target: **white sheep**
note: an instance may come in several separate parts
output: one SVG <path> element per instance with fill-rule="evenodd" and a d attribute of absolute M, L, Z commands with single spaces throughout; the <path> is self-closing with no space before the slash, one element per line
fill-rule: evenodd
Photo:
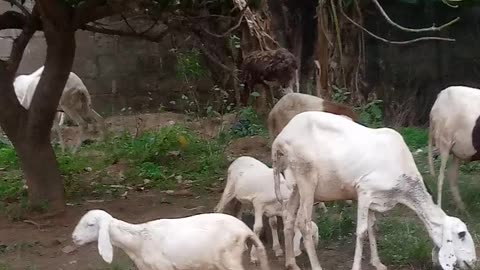
<path fill-rule="evenodd" d="M 285 263 L 288 269 L 298 270 L 292 248 L 293 224 L 299 226 L 303 236 L 303 241 L 313 270 L 322 269 L 315 251 L 310 223 L 313 201 L 358 200 L 357 212 L 356 247 L 352 270 L 360 270 L 363 250 L 363 242 L 368 233 L 371 252 L 371 264 L 378 270 L 386 269 L 379 259 L 374 228 L 375 212 L 386 212 L 399 203 L 405 205 L 414 211 L 423 222 L 436 247 L 432 251 L 432 258 L 438 258 L 443 270 L 452 270 L 455 265 L 463 269 L 474 266 L 476 262 L 476 253 L 473 240 L 465 225 L 460 219 L 448 216 L 443 210 L 434 203 L 431 196 L 427 191 L 421 175 L 416 166 L 412 155 L 400 134 L 392 129 L 387 128 L 371 129 L 331 113 L 309 111 L 296 115 L 275 139 L 272 146 L 272 154 L 276 196 L 281 198 L 280 186 L 281 172 L 289 172 L 286 176 L 288 182 L 295 183 L 293 193 L 287 203 L 285 222 Z"/>
<path fill-rule="evenodd" d="M 97 123 L 101 125 L 101 130 L 104 136 L 105 132 L 104 120 L 92 107 L 90 95 L 86 87 L 80 78 L 74 73 L 71 71 L 63 91 L 59 104 L 58 112 L 54 121 L 53 128 L 56 132 L 58 136 L 62 151 L 65 151 L 65 143 L 62 136 L 60 128 L 64 123 L 65 114 L 69 116 L 74 122 L 81 127 L 82 135 L 84 134 L 87 129 L 87 119 L 94 119 Z M 43 66 L 34 72 L 28 75 L 21 75 L 17 76 L 14 82 L 15 91 L 21 105 L 28 110 L 34 95 L 36 88 L 44 69 Z"/>
<path fill-rule="evenodd" d="M 443 90 L 439 93 L 430 113 L 430 121 L 428 151 L 429 169 L 432 176 L 435 176 L 435 172 L 432 155 L 433 149 L 433 144 L 438 147 L 440 153 L 441 161 L 437 187 L 438 187 L 437 204 L 441 207 L 442 194 L 444 178 L 444 174 L 449 156 L 451 151 L 453 156 L 448 179 L 452 196 L 458 208 L 465 210 L 465 206 L 461 198 L 458 186 L 458 172 L 461 161 L 475 161 L 480 159 L 480 91 L 479 89 L 462 86 L 452 86 Z"/>
<path fill-rule="evenodd" d="M 254 210 L 254 224 L 253 228 L 256 235 L 260 236 L 263 226 L 263 215 L 267 216 L 272 234 L 272 247 L 277 257 L 282 256 L 283 251 L 279 242 L 277 227 L 277 216 L 283 216 L 281 203 L 277 201 L 275 194 L 273 178 L 273 170 L 263 163 L 256 159 L 248 156 L 241 156 L 231 163 L 228 169 L 228 175 L 225 188 L 221 198 L 219 202 L 215 208 L 215 212 L 224 212 L 231 205 L 238 202 L 242 204 L 252 205 Z M 283 198 L 288 198 L 291 193 L 291 189 L 281 176 L 280 187 Z M 299 256 L 301 252 L 300 248 L 301 234 L 299 230 L 295 227 L 295 256 Z M 314 236 L 316 245 L 318 245 L 318 227 L 312 220 L 312 225 L 315 231 Z M 251 261 L 256 262 L 255 248 L 251 249 Z M 241 204 L 236 210 L 235 214 L 239 219 L 241 215 Z"/>
<path fill-rule="evenodd" d="M 82 217 L 72 233 L 73 242 L 77 245 L 83 245 L 91 242 L 98 241 L 98 252 L 107 263 L 111 263 L 113 258 L 113 246 L 121 248 L 132 260 L 139 270 L 177 270 L 200 269 L 222 269 L 226 270 L 235 269 L 243 270 L 242 256 L 248 242 L 256 246 L 262 270 L 269 270 L 268 260 L 265 249 L 260 240 L 246 224 L 231 215 L 216 213 L 201 214 L 188 217 L 171 219 L 159 219 L 140 224 L 131 224 L 115 218 L 105 211 L 95 209 L 88 212 Z"/>

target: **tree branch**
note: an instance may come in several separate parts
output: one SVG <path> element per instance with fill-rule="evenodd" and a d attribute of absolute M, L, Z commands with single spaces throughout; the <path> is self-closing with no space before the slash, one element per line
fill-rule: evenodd
<path fill-rule="evenodd" d="M 164 31 L 157 35 L 145 34 L 133 32 L 128 32 L 120 30 L 105 28 L 101 27 L 97 27 L 90 25 L 85 25 L 78 28 L 80 29 L 96 33 L 99 33 L 109 35 L 115 35 L 127 37 L 134 37 L 154 42 L 158 42 L 162 40 L 170 31 L 168 29 Z"/>
<path fill-rule="evenodd" d="M 391 19 L 377 0 L 372 0 L 373 2 L 386 20 L 392 25 L 401 30 L 409 32 L 423 32 L 436 31 L 440 31 L 445 28 L 455 23 L 461 19 L 458 17 L 451 21 L 436 28 L 434 23 L 430 28 L 417 28 L 419 29 L 409 28 L 405 27 L 398 24 Z"/>
<path fill-rule="evenodd" d="M 202 28 L 203 31 L 208 34 L 214 37 L 221 38 L 228 36 L 230 33 L 234 31 L 240 27 L 244 17 L 243 11 L 236 25 L 229 29 L 225 32 L 221 34 L 218 34 L 212 33 L 208 30 L 206 28 Z"/>
<path fill-rule="evenodd" d="M 372 37 L 376 39 L 389 44 L 402 45 L 414 43 L 419 41 L 432 40 L 451 41 L 449 42 L 455 41 L 455 39 L 439 37 L 422 37 L 404 41 L 392 41 L 379 36 L 371 32 L 356 22 L 352 19 L 344 12 L 342 4 L 342 0 L 339 0 L 339 8 L 342 14 L 348 21 L 362 30 Z"/>
<path fill-rule="evenodd" d="M 27 22 L 27 18 L 25 16 L 18 12 L 14 11 L 7 11 L 0 15 L 0 30 L 7 29 L 23 29 L 23 28 Z"/>
<path fill-rule="evenodd" d="M 20 9 L 22 12 L 27 18 L 31 16 L 30 12 L 24 7 L 26 6 L 24 6 L 16 0 L 3 0 L 7 2 L 8 2 L 14 6 Z"/>

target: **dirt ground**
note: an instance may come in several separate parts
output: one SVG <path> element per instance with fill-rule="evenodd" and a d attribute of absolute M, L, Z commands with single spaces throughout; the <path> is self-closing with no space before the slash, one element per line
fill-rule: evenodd
<path fill-rule="evenodd" d="M 158 191 L 132 192 L 125 198 L 121 198 L 108 201 L 85 201 L 76 205 L 69 205 L 65 214 L 56 218 L 44 219 L 32 217 L 28 220 L 13 222 L 8 221 L 6 217 L 0 217 L 0 269 L 76 269 L 80 270 L 101 269 L 136 269 L 126 255 L 119 249 L 114 250 L 114 262 L 110 266 L 103 262 L 97 251 L 97 246 L 93 244 L 74 249 L 70 238 L 75 224 L 87 210 L 98 208 L 106 210 L 116 217 L 132 223 L 138 223 L 159 218 L 171 218 L 180 217 L 211 211 L 221 195 L 217 192 L 195 197 L 182 197 L 165 194 Z M 185 122 L 196 130 L 203 136 L 212 137 L 224 126 L 234 120 L 234 116 L 229 116 L 223 119 L 205 120 L 190 120 L 181 115 L 168 113 L 160 114 L 146 114 L 138 116 L 118 116 L 107 119 L 110 131 L 120 132 L 124 129 L 133 134 L 157 128 L 177 122 Z M 324 270 L 332 270 L 351 269 L 353 260 L 354 244 L 324 247 L 320 241 L 318 254 Z M 248 154 L 270 164 L 270 155 L 266 140 L 258 137 L 243 138 L 232 142 L 226 153 L 229 159 Z M 278 259 L 269 253 L 272 269 L 283 269 L 283 259 Z M 309 264 L 306 255 L 302 255 L 296 259 L 301 269 L 309 269 Z M 364 270 L 373 268 L 367 264 L 369 258 L 368 245 L 365 245 Z M 258 269 L 248 262 L 247 252 L 245 255 L 245 269 Z M 267 248 L 271 250 L 271 244 L 267 244 Z"/>

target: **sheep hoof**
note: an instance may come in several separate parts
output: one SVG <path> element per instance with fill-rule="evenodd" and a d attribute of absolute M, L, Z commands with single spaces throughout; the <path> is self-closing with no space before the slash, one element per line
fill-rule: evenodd
<path fill-rule="evenodd" d="M 280 257 L 283 256 L 283 250 L 280 248 L 276 249 L 274 249 L 275 255 L 276 257 Z"/>
<path fill-rule="evenodd" d="M 376 262 L 378 263 L 372 263 L 373 267 L 374 266 L 376 270 L 387 270 L 387 267 L 383 264 L 380 262 Z"/>
<path fill-rule="evenodd" d="M 287 270 L 302 270 L 294 263 L 292 264 L 287 264 L 286 267 Z"/>
<path fill-rule="evenodd" d="M 299 250 L 298 250 L 294 251 L 295 258 L 296 257 L 297 257 L 301 255 L 303 253 Z"/>

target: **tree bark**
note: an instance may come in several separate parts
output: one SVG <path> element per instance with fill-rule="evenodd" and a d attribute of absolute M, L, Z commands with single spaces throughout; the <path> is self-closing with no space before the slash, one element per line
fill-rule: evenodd
<path fill-rule="evenodd" d="M 328 14 L 325 9 L 323 1 L 320 1 L 317 10 L 317 42 L 315 46 L 316 52 L 316 60 L 315 64 L 316 68 L 316 95 L 323 98 L 323 99 L 330 100 L 330 96 L 328 82 L 328 77 L 329 47 L 327 35 L 329 34 L 325 32 L 329 29 L 328 24 L 328 20 L 327 18 Z"/>
<path fill-rule="evenodd" d="M 50 133 L 59 101 L 73 64 L 75 49 L 74 29 L 69 16 L 69 9 L 60 4 L 55 4 L 50 1 L 38 1 L 34 9 L 34 15 L 25 26 L 21 35 L 14 43 L 9 61 L 3 61 L 0 71 L 0 104 L 3 108 L 0 112 L 0 124 L 16 149 L 27 183 L 30 207 L 36 209 L 48 207 L 49 212 L 56 213 L 65 209 L 63 182 L 50 141 Z M 14 92 L 13 83 L 14 77 L 25 48 L 36 29 L 38 17 L 42 18 L 42 25 L 47 43 L 47 55 L 44 70 L 28 110 L 24 109 L 19 103 Z M 37 10 L 42 15 L 37 17 Z"/>

